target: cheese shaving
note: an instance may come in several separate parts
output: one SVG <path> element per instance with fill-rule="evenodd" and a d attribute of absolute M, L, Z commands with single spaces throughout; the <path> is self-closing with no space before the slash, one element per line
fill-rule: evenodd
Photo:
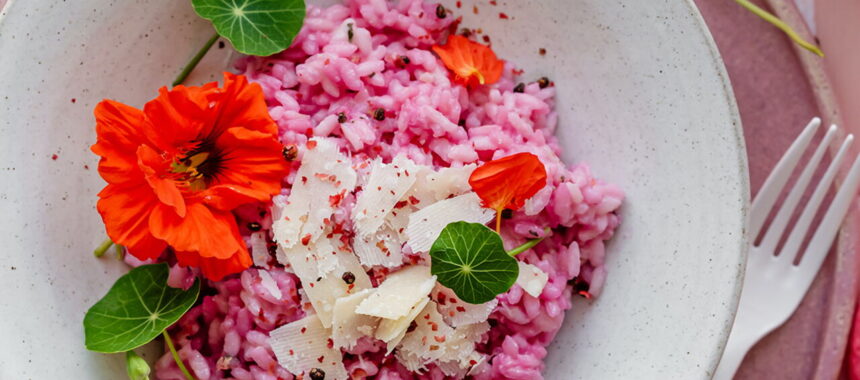
<path fill-rule="evenodd" d="M 354 237 L 353 247 L 362 264 L 366 266 L 370 266 L 379 265 L 387 267 L 397 267 L 403 264 L 403 256 L 401 252 L 400 236 L 385 222 L 379 231 L 364 237 L 358 236 Z"/>
<path fill-rule="evenodd" d="M 342 348 L 351 349 L 362 336 L 373 336 L 374 332 L 379 324 L 380 319 L 375 317 L 368 316 L 355 313 L 355 308 L 375 290 L 372 289 L 365 289 L 353 294 L 339 298 L 335 302 L 333 309 L 332 328 L 332 337 L 334 345 Z"/>
<path fill-rule="evenodd" d="M 428 295 L 434 287 L 437 277 L 430 274 L 430 267 L 421 265 L 414 265 L 390 274 L 376 289 L 374 293 L 360 304 L 356 310 L 356 313 L 390 319 L 397 319 L 409 314 L 412 307 Z"/>
<path fill-rule="evenodd" d="M 296 173 L 289 197 L 274 202 L 273 213 L 273 230 L 276 242 L 286 249 L 290 248 L 299 243 L 304 245 L 316 241 L 326 229 L 326 225 L 331 219 L 333 212 L 345 194 L 353 190 L 356 182 L 356 173 L 352 168 L 349 159 L 339 152 L 337 144 L 332 140 L 324 138 L 314 138 L 309 141 L 310 147 L 304 153 L 302 164 Z"/>
<path fill-rule="evenodd" d="M 451 167 L 443 168 L 426 176 L 425 179 L 426 182 L 425 186 L 433 192 L 436 201 L 447 199 L 449 196 L 462 194 L 471 191 L 471 187 L 468 180 L 472 173 L 476 168 L 477 164 L 471 164 L 460 167 Z"/>
<path fill-rule="evenodd" d="M 438 301 L 438 310 L 447 324 L 453 327 L 456 327 L 478 323 L 487 320 L 490 314 L 494 311 L 498 304 L 498 300 L 494 299 L 488 302 L 481 304 L 473 304 L 460 300 L 453 291 L 441 285 L 437 285 L 431 298 Z"/>
<path fill-rule="evenodd" d="M 377 232 L 383 224 L 385 218 L 393 209 L 415 182 L 417 169 L 416 164 L 403 155 L 397 155 L 390 164 L 384 164 L 378 159 L 371 164 L 372 168 L 367 182 L 364 186 L 362 191 L 357 197 L 352 216 L 357 235 L 361 237 L 367 237 Z"/>
<path fill-rule="evenodd" d="M 397 352 L 398 357 L 404 366 L 413 371 L 418 371 L 435 362 L 449 376 L 463 375 L 471 368 L 480 361 L 483 354 L 478 353 L 475 349 L 476 344 L 482 342 L 485 335 L 489 329 L 489 325 L 486 321 L 454 328 L 446 324 L 438 310 L 439 305 L 431 301 L 415 319 L 416 323 L 415 329 L 408 333 L 403 339 Z"/>
<path fill-rule="evenodd" d="M 392 352 L 405 336 L 411 324 L 415 319 L 423 310 L 430 301 L 429 298 L 425 297 L 410 309 L 409 314 L 396 320 L 386 319 L 381 319 L 375 337 L 387 343 L 387 353 Z"/>
<path fill-rule="evenodd" d="M 322 238 L 315 244 L 304 245 L 300 244 L 284 251 L 284 255 L 287 259 L 301 282 L 306 293 L 322 323 L 326 328 L 331 327 L 333 308 L 337 299 L 372 287 L 370 279 L 353 253 L 335 247 L 328 238 Z M 322 256 L 334 263 L 328 273 L 320 274 L 318 263 L 318 256 Z M 352 284 L 347 284 L 342 277 L 348 272 L 356 278 Z M 323 248 L 317 248 L 318 244 Z"/>
<path fill-rule="evenodd" d="M 295 321 L 271 331 L 269 343 L 277 359 L 278 363 L 290 372 L 297 375 L 306 374 L 315 367 L 324 371 L 327 380 L 345 380 L 349 377 L 342 361 L 342 356 L 340 350 L 329 346 L 330 331 L 324 327 L 316 315 L 310 315 L 302 319 Z"/>
<path fill-rule="evenodd" d="M 481 206 L 479 197 L 475 193 L 471 192 L 456 197 L 439 201 L 411 214 L 406 232 L 409 239 L 407 243 L 411 248 L 413 252 L 424 252 L 429 251 L 433 243 L 442 231 L 448 224 L 459 221 L 485 224 L 493 219 L 494 211 Z"/>
<path fill-rule="evenodd" d="M 534 297 L 539 297 L 541 294 L 548 280 L 548 275 L 536 266 L 519 261 L 518 260 L 519 274 L 515 283 L 521 287 L 525 292 Z"/>
<path fill-rule="evenodd" d="M 446 324 L 437 310 L 437 303 L 430 301 L 416 318 L 416 327 L 403 338 L 398 353 L 405 353 L 414 355 L 421 358 L 420 368 L 422 368 L 427 364 L 443 357 L 446 351 L 445 345 L 448 339 L 451 339 L 454 334 L 454 329 Z M 418 368 L 408 368 L 415 372 Z"/>

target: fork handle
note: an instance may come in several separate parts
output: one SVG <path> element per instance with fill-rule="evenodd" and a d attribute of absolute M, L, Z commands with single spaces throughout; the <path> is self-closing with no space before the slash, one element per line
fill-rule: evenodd
<path fill-rule="evenodd" d="M 760 314 L 754 304 L 750 305 L 751 300 L 748 294 L 741 293 L 738 309 L 725 348 L 712 380 L 731 380 L 734 376 L 744 358 L 753 345 L 775 328 L 782 323 L 772 324 L 759 318 Z"/>
<path fill-rule="evenodd" d="M 758 338 L 748 334 L 742 333 L 733 329 L 729 336 L 725 349 L 712 379 L 713 380 L 731 380 L 734 376 L 749 349 L 758 341 Z"/>

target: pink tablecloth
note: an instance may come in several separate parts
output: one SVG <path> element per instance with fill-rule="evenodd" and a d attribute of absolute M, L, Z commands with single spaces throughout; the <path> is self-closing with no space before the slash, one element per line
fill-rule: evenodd
<path fill-rule="evenodd" d="M 798 55 L 810 53 L 796 51 L 790 41 L 779 31 L 742 8 L 732 1 L 720 0 L 696 0 L 721 52 L 732 83 L 743 123 L 749 158 L 752 191 L 754 195 L 780 156 L 811 117 L 824 114 L 818 107 L 812 89 Z M 847 304 L 829 296 L 834 288 L 846 284 L 853 287 L 853 270 L 847 275 L 836 270 L 835 256 L 832 251 L 799 309 L 786 324 L 760 341 L 747 356 L 738 373 L 737 379 L 834 379 L 840 368 L 845 333 L 850 319 L 852 300 Z M 840 309 L 842 327 L 834 329 L 824 323 Z M 842 337 L 833 337 L 835 330 Z"/>

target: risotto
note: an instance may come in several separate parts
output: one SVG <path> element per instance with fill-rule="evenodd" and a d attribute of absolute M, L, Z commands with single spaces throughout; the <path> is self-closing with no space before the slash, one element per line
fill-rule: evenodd
<path fill-rule="evenodd" d="M 371 162 L 392 163 L 398 156 L 433 170 L 467 168 L 523 151 L 536 155 L 546 168 L 547 183 L 517 211 L 506 213 L 501 235 L 506 247 L 514 247 L 531 238 L 547 238 L 515 259 L 534 266 L 548 278 L 537 296 L 528 293 L 519 282 L 497 297 L 488 313 L 488 331 L 481 331 L 474 349 L 479 357 L 466 374 L 449 371 L 434 363 L 412 371 L 379 340 L 365 336 L 343 350 L 343 366 L 351 379 L 437 379 L 467 377 L 478 379 L 540 379 L 548 345 L 557 333 L 573 296 L 597 297 L 605 280 L 604 245 L 620 222 L 616 213 L 624 197 L 620 188 L 596 179 L 585 164 L 567 165 L 559 159 L 560 148 L 553 134 L 559 123 L 554 107 L 554 85 L 545 78 L 525 78 L 513 63 L 506 63 L 500 80 L 488 86 L 459 85 L 431 48 L 458 31 L 458 20 L 447 10 L 421 0 L 351 0 L 327 8 L 309 7 L 305 23 L 290 49 L 274 56 L 241 58 L 236 69 L 263 88 L 270 114 L 279 127 L 280 140 L 297 157 L 275 205 L 247 205 L 235 212 L 255 264 L 251 269 L 205 286 L 201 302 L 170 329 L 180 356 L 197 379 L 277 380 L 298 378 L 281 365 L 269 339 L 271 331 L 309 315 L 307 284 L 280 261 L 272 217 L 293 193 L 304 157 L 319 140 L 333 144 L 361 176 Z M 356 190 L 340 194 L 330 219 L 345 237 L 356 239 L 353 210 L 361 194 Z M 394 264 L 364 267 L 375 286 L 401 265 L 427 262 L 426 252 L 416 252 L 407 244 L 397 247 L 402 252 Z M 185 379 L 168 352 L 156 363 L 155 377 L 164 380 Z M 194 272 L 173 264 L 170 279 L 174 286 L 190 285 Z M 430 296 L 440 309 L 445 305 L 447 295 L 437 288 Z"/>

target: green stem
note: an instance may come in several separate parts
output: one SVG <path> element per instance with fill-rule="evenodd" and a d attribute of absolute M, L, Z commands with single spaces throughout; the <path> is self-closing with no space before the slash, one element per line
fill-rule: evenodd
<path fill-rule="evenodd" d="M 172 86 L 176 86 L 182 84 L 187 77 L 190 73 L 197 65 L 218 39 L 220 37 L 216 32 L 188 63 L 184 67 L 181 72 L 177 77 L 172 84 Z"/>
<path fill-rule="evenodd" d="M 169 335 L 165 329 L 162 334 L 169 349 L 173 357 L 179 368 L 188 380 L 196 380 L 190 373 L 185 366 L 179 356 Z"/>
<path fill-rule="evenodd" d="M 106 251 L 113 245 L 113 241 L 109 238 L 105 240 L 92 252 L 94 253 L 95 257 L 99 257 L 103 256 Z"/>
<path fill-rule="evenodd" d="M 823 52 L 815 45 L 804 40 L 787 24 L 775 16 L 747 0 L 735 0 L 737 3 L 781 30 L 791 38 L 791 39 L 802 47 L 822 57 L 824 56 Z"/>
<path fill-rule="evenodd" d="M 507 252 L 512 257 L 517 255 L 533 247 L 542 241 L 545 238 L 540 238 L 536 239 L 533 239 L 529 240 L 525 243 Z"/>
<path fill-rule="evenodd" d="M 124 256 L 124 247 L 121 245 L 117 244 L 116 246 L 115 244 L 115 249 L 116 255 L 118 260 L 123 260 Z"/>

